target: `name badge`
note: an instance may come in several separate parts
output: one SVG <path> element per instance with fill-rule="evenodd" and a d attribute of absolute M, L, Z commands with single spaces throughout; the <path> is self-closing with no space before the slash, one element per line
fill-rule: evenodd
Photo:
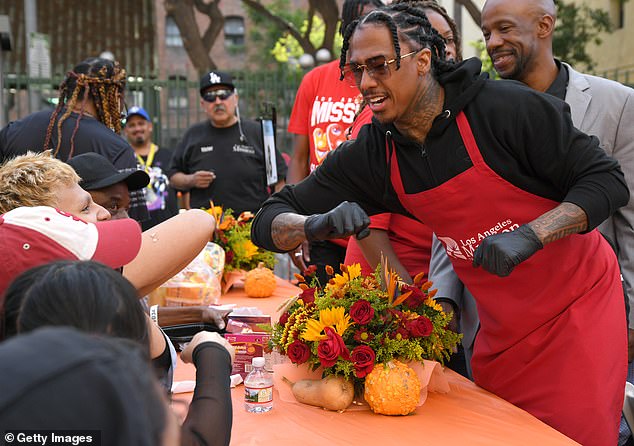
<path fill-rule="evenodd" d="M 205 153 L 213 151 L 214 147 L 212 146 L 203 146 L 205 147 L 201 147 L 200 150 L 203 153 Z"/>

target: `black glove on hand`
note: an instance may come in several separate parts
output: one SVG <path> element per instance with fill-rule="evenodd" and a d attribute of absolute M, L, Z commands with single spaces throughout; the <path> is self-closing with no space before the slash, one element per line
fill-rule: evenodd
<path fill-rule="evenodd" d="M 514 231 L 496 234 L 485 238 L 475 251 L 473 263 L 475 267 L 481 266 L 486 270 L 501 277 L 505 277 L 509 275 L 516 266 L 527 259 L 536 252 L 544 247 L 533 230 L 526 223 Z"/>
<path fill-rule="evenodd" d="M 361 239 L 369 235 L 369 228 L 370 220 L 366 213 L 358 204 L 345 201 L 335 208 L 324 214 L 317 214 L 310 216 L 305 220 L 304 229 L 307 240 L 311 242 L 315 241 L 340 238 L 356 234 L 357 239 Z"/>

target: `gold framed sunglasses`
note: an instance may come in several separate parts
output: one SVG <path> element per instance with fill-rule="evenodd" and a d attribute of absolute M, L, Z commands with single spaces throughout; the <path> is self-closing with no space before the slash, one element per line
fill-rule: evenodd
<path fill-rule="evenodd" d="M 345 65 L 342 71 L 342 74 L 345 81 L 349 83 L 351 87 L 358 87 L 360 84 L 363 76 L 363 72 L 366 70 L 369 76 L 376 80 L 384 80 L 389 78 L 391 72 L 389 66 L 399 60 L 415 55 L 424 49 L 424 48 L 419 49 L 389 60 L 383 55 L 376 56 L 366 60 L 365 64 L 350 63 Z"/>

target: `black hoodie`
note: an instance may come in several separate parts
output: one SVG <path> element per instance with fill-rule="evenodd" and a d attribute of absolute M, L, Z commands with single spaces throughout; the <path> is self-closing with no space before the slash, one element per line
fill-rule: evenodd
<path fill-rule="evenodd" d="M 408 214 L 399 201 L 391 183 L 386 153 L 386 140 L 394 140 L 398 163 L 406 193 L 411 194 L 431 189 L 454 177 L 472 166 L 455 121 L 458 112 L 464 111 L 485 162 L 500 176 L 517 187 L 539 196 L 559 202 L 571 202 L 583 208 L 588 217 L 588 230 L 593 229 L 628 201 L 629 193 L 619 165 L 600 148 L 598 140 L 575 129 L 572 123 L 568 105 L 555 97 L 537 92 L 518 82 L 505 80 L 493 81 L 480 73 L 481 63 L 474 57 L 463 62 L 452 71 L 441 76 L 439 80 L 445 91 L 444 111 L 434 121 L 424 143 L 420 144 L 405 137 L 391 124 L 381 124 L 376 120 L 362 129 L 355 141 L 345 143 L 331 153 L 314 173 L 296 186 L 288 186 L 265 202 L 252 227 L 253 242 L 270 250 L 279 251 L 272 242 L 270 231 L 272 219 L 283 211 L 307 215 L 327 212 L 344 200 L 356 202 L 370 215 L 385 212 Z"/>

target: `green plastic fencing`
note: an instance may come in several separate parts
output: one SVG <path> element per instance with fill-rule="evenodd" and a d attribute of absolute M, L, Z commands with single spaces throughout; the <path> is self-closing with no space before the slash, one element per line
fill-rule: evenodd
<path fill-rule="evenodd" d="M 174 148 L 188 127 L 207 118 L 200 106 L 200 100 L 198 79 L 188 79 L 178 76 L 170 76 L 166 79 L 159 79 L 141 76 L 129 76 L 125 96 L 126 105 L 130 107 L 134 105 L 143 106 L 152 118 L 153 124 L 153 140 L 161 146 Z M 277 145 L 280 150 L 291 153 L 292 147 L 292 135 L 286 131 L 295 96 L 303 73 L 284 69 L 267 72 L 232 72 L 240 100 L 240 111 L 242 119 L 256 119 L 262 117 L 270 117 L 271 106 L 275 108 L 277 121 Z M 49 79 L 35 79 L 24 75 L 6 74 L 5 79 L 5 111 L 9 121 L 19 119 L 35 111 L 56 106 L 59 92 L 56 88 L 64 78 L 60 75 Z M 36 95 L 36 100 L 29 100 L 29 95 Z"/>

